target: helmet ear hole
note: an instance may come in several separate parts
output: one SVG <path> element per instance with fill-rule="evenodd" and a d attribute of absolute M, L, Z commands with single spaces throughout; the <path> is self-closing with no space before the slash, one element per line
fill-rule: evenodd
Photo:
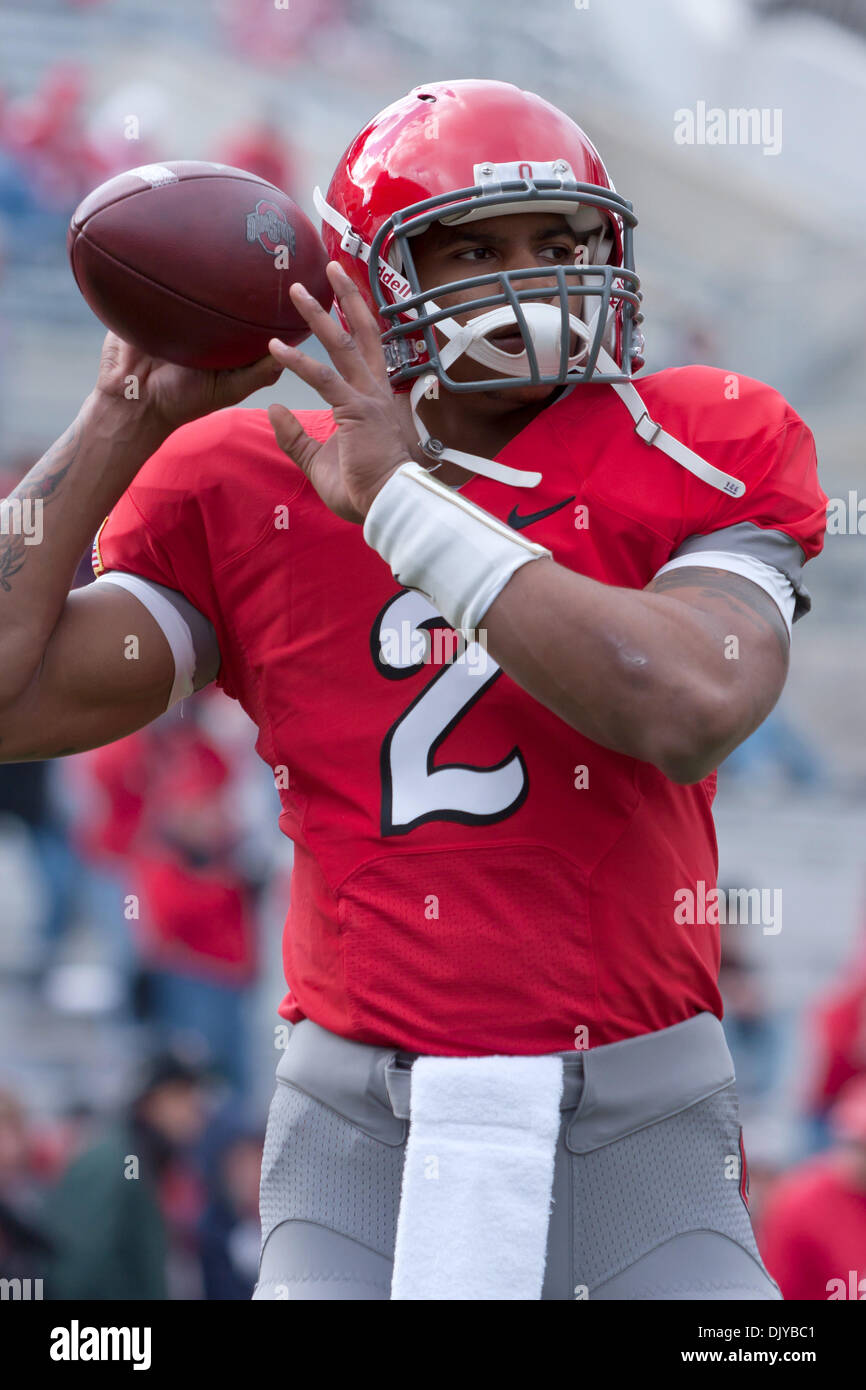
<path fill-rule="evenodd" d="M 607 264 L 614 249 L 614 244 L 613 240 L 604 228 L 599 228 L 587 241 L 587 262 L 594 264 Z"/>

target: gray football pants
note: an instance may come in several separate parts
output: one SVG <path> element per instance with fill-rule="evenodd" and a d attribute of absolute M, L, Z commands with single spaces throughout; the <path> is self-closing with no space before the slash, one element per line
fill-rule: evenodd
<path fill-rule="evenodd" d="M 564 1053 L 564 1084 L 542 1300 L 779 1300 L 781 1293 L 761 1262 L 744 1197 L 739 1120 L 732 1061 L 718 1019 L 703 1013 L 670 1028 L 583 1052 Z M 412 1055 L 344 1040 L 306 1019 L 295 1027 L 277 1069 L 277 1085 L 268 1120 L 261 1179 L 262 1254 L 255 1300 L 388 1300 L 409 1112 Z"/>

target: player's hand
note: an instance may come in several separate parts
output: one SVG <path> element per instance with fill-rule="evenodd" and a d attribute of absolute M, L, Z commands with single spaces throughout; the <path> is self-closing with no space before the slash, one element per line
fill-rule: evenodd
<path fill-rule="evenodd" d="M 328 353 L 332 365 L 322 364 L 275 338 L 268 343 L 272 357 L 316 390 L 333 411 L 338 430 L 324 444 L 311 438 L 294 415 L 284 405 L 269 405 L 268 412 L 279 446 L 303 470 L 324 502 L 338 517 L 361 524 L 376 494 L 397 468 L 412 458 L 422 459 L 417 439 L 409 438 L 389 384 L 378 326 L 356 286 L 336 262 L 328 263 L 328 277 L 350 330 L 344 330 L 298 282 L 289 290 L 295 306 Z"/>
<path fill-rule="evenodd" d="M 235 405 L 255 391 L 274 384 L 282 373 L 282 366 L 268 355 L 255 363 L 238 369 L 213 371 L 182 367 L 141 353 L 110 331 L 104 340 L 95 394 L 125 418 L 142 421 L 155 431 L 167 435 L 181 425 L 217 410 Z"/>

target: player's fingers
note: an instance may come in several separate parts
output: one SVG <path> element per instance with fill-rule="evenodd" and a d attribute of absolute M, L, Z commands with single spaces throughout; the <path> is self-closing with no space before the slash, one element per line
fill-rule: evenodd
<path fill-rule="evenodd" d="M 271 355 L 267 355 L 256 362 L 245 367 L 221 371 L 216 374 L 215 386 L 216 408 L 223 408 L 236 404 L 255 391 L 271 386 L 276 383 L 283 371 L 283 365 Z"/>
<path fill-rule="evenodd" d="M 268 414 L 277 442 L 282 450 L 309 476 L 315 456 L 322 446 L 320 442 L 311 438 L 292 412 L 280 404 L 274 403 L 268 406 Z"/>
<path fill-rule="evenodd" d="M 387 368 L 378 324 L 357 286 L 337 261 L 331 261 L 327 267 L 328 276 L 341 310 L 350 326 L 351 331 L 367 365 L 376 379 L 387 385 Z"/>
<path fill-rule="evenodd" d="M 269 340 L 269 351 L 278 364 L 288 369 L 316 391 L 332 407 L 347 404 L 355 394 L 352 388 L 333 366 L 319 362 L 276 338 Z"/>
<path fill-rule="evenodd" d="M 360 390 L 369 390 L 372 383 L 370 369 L 351 332 L 347 332 L 319 303 L 299 281 L 290 287 L 290 295 L 294 306 L 305 320 L 314 335 L 325 348 L 333 364 L 345 380 Z"/>

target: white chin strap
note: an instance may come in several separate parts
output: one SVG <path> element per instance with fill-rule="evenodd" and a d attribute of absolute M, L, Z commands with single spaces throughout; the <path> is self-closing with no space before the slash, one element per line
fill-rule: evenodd
<path fill-rule="evenodd" d="M 485 335 L 505 325 L 514 324 L 518 335 L 520 331 L 513 308 L 507 305 L 478 316 L 461 327 L 451 318 L 436 323 L 449 340 L 438 355 L 445 370 L 463 354 L 505 375 L 523 376 L 532 374 L 527 350 L 512 354 L 499 349 Z M 637 435 L 647 444 L 657 447 L 683 467 L 713 487 L 735 497 L 743 496 L 746 484 L 714 466 L 662 429 L 649 415 L 640 394 L 631 382 L 609 383 L 631 414 Z M 409 395 L 413 418 L 424 452 L 437 460 L 434 469 L 445 460 L 467 470 L 518 487 L 536 487 L 543 474 L 513 468 L 454 449 L 437 447 L 416 411 L 430 381 L 430 376 L 417 379 Z M 532 302 L 520 304 L 538 361 L 539 374 L 553 375 L 559 371 L 562 335 L 561 310 L 550 304 Z M 588 324 L 570 313 L 569 323 L 577 338 L 577 352 L 568 357 L 568 370 L 582 369 L 596 330 L 599 309 Z M 603 346 L 598 352 L 595 371 L 616 374 L 620 367 Z M 609 309 L 607 328 L 612 326 L 615 310 Z"/>
<path fill-rule="evenodd" d="M 505 352 L 486 336 L 501 327 L 513 325 L 517 336 L 522 336 L 515 312 L 509 304 L 480 315 L 461 326 L 452 318 L 441 319 L 436 326 L 449 340 L 439 353 L 440 362 L 446 370 L 463 354 L 503 375 L 518 377 L 531 375 L 530 359 L 526 348 L 517 353 Z M 469 471 L 518 487 L 535 487 L 541 482 L 542 474 L 513 468 L 454 449 L 438 447 L 439 441 L 433 441 L 418 413 L 417 408 L 432 378 L 427 376 L 417 379 L 409 393 L 413 420 L 424 452 L 437 460 L 433 471 L 442 462 L 451 462 Z M 525 301 L 521 308 L 535 353 L 540 374 L 551 375 L 559 371 L 561 357 L 562 321 L 560 309 L 551 304 Z M 568 370 L 578 370 L 583 363 L 595 330 L 595 319 L 589 324 L 569 313 L 569 324 L 577 339 L 577 352 L 568 358 Z M 430 301 L 429 310 L 437 313 L 438 306 Z M 491 389 L 495 389 L 495 380 L 491 380 Z"/>
<path fill-rule="evenodd" d="M 714 488 L 736 498 L 742 496 L 747 488 L 743 482 L 713 465 L 668 433 L 650 417 L 639 393 L 632 382 L 610 382 L 611 387 L 631 414 L 636 434 L 643 442 L 659 449 L 681 466 Z M 415 380 L 410 392 L 412 416 L 424 452 L 437 461 L 432 471 L 443 461 L 451 462 L 468 471 L 517 487 L 532 488 L 542 481 L 542 473 L 514 469 L 503 464 L 449 448 L 432 439 L 416 409 L 431 380 L 439 382 L 433 374 Z M 559 311 L 552 306 L 525 303 L 522 307 L 529 322 L 541 372 L 553 373 L 558 370 L 561 339 L 561 320 Z M 528 373 L 527 353 L 508 354 L 487 343 L 470 342 L 468 349 L 459 345 L 458 335 L 453 335 L 440 354 L 440 360 L 446 368 L 462 351 L 486 365 L 497 366 L 499 357 L 506 359 L 509 374 L 524 375 Z M 595 319 L 588 325 L 569 315 L 571 324 L 584 344 L 579 353 L 569 358 L 569 368 L 580 367 L 595 330 Z M 550 310 L 549 330 L 555 329 L 555 349 L 553 338 L 547 345 L 534 336 L 533 322 L 535 310 Z M 472 320 L 460 333 L 495 317 L 497 326 L 517 320 L 509 306 Z M 613 374 L 619 371 L 618 364 L 604 348 L 599 348 L 595 371 Z M 546 350 L 554 354 L 550 367 L 543 365 L 542 353 Z"/>
<path fill-rule="evenodd" d="M 438 356 L 445 370 L 463 354 L 505 376 L 532 375 L 527 352 L 506 353 L 485 336 L 495 329 L 513 323 L 519 335 L 520 331 L 512 306 L 504 305 L 460 325 L 450 316 L 435 325 L 448 340 Z M 667 432 L 651 419 L 633 382 L 608 383 L 630 412 L 638 438 L 657 448 L 707 484 L 736 498 L 745 494 L 745 483 L 712 465 Z M 438 378 L 432 372 L 415 380 L 409 396 L 413 419 L 423 451 L 438 464 L 448 461 L 467 471 L 513 486 L 532 489 L 542 481 L 542 473 L 517 469 L 446 446 L 433 439 L 418 415 L 417 406 L 433 382 L 438 387 Z M 537 358 L 539 374 L 552 375 L 560 369 L 562 322 L 560 309 L 549 303 L 522 302 L 521 307 Z M 348 220 L 328 203 L 318 187 L 313 196 L 318 215 L 341 235 L 341 250 L 365 263 L 370 261 L 370 248 L 352 228 Z M 588 324 L 571 313 L 568 322 L 577 336 L 577 353 L 568 358 L 568 370 L 581 369 L 596 330 L 597 311 Z M 399 270 L 380 258 L 380 278 L 391 285 L 395 298 L 412 296 L 412 287 Z M 616 374 L 621 368 L 603 346 L 598 353 L 595 371 Z M 613 326 L 615 311 L 610 307 L 605 328 L 605 342 Z M 438 306 L 428 299 L 425 311 L 438 312 Z M 411 317 L 418 317 L 417 311 L 410 310 Z M 495 390 L 495 378 L 489 389 Z"/>

